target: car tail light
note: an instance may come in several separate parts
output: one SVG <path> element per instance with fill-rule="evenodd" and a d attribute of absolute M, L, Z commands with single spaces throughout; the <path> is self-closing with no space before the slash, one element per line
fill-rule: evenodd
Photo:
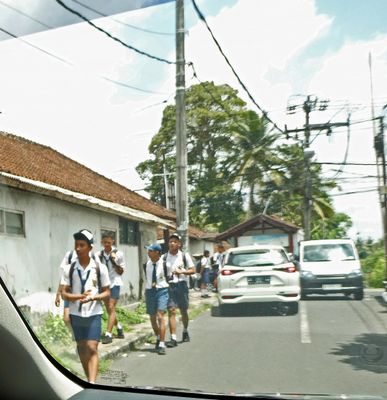
<path fill-rule="evenodd" d="M 223 298 L 221 299 L 234 299 L 242 296 L 240 295 L 226 295 L 221 297 Z"/>
<path fill-rule="evenodd" d="M 296 272 L 297 270 L 296 266 L 294 264 L 290 264 L 286 267 L 282 268 L 275 268 L 275 270 L 277 270 L 290 273 Z"/>
<path fill-rule="evenodd" d="M 225 276 L 229 276 L 234 274 L 238 272 L 240 272 L 240 270 L 226 269 L 222 269 L 221 271 L 221 275 Z"/>

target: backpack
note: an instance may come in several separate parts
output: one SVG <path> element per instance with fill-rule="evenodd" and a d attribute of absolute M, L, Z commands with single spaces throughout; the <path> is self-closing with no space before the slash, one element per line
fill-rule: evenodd
<path fill-rule="evenodd" d="M 196 273 L 200 273 L 201 267 L 201 259 L 197 261 L 195 265 L 195 269 Z"/>
<path fill-rule="evenodd" d="M 98 291 L 100 294 L 102 290 L 101 280 L 101 276 L 100 269 L 98 263 L 93 256 L 93 260 L 95 261 L 95 268 L 97 277 Z M 72 289 L 73 283 L 73 275 L 75 267 L 76 261 L 74 261 L 71 265 L 69 271 L 70 288 Z"/>

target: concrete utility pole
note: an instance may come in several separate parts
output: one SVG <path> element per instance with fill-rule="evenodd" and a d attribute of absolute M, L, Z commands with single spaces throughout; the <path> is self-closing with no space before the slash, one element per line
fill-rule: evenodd
<path fill-rule="evenodd" d="M 385 271 L 386 291 L 387 289 L 387 182 L 386 159 L 385 149 L 384 132 L 384 120 L 385 116 L 384 115 L 378 118 L 379 122 L 379 129 L 378 133 L 374 137 L 374 146 L 376 155 L 376 159 L 378 174 L 378 188 L 381 207 L 382 220 L 383 228 L 384 248 L 385 264 Z M 383 111 L 387 110 L 387 105 L 384 105 Z"/>
<path fill-rule="evenodd" d="M 311 234 L 311 224 L 312 202 L 313 201 L 312 190 L 311 172 L 310 170 L 311 160 L 314 155 L 314 151 L 310 149 L 310 133 L 314 130 L 331 130 L 332 127 L 349 126 L 350 122 L 348 121 L 344 123 L 343 122 L 319 124 L 310 124 L 310 113 L 318 107 L 319 111 L 324 111 L 327 107 L 328 101 L 326 100 L 319 101 L 317 98 L 313 99 L 308 95 L 302 106 L 302 108 L 305 113 L 305 123 L 304 128 L 299 128 L 290 130 L 289 131 L 285 125 L 285 134 L 293 133 L 304 132 L 305 138 L 302 144 L 304 161 L 304 177 L 305 175 L 304 187 L 304 239 L 309 241 Z M 299 104 L 287 107 L 290 114 L 295 113 L 295 109 L 300 108 Z"/>
<path fill-rule="evenodd" d="M 304 166 L 305 175 L 304 198 L 304 240 L 310 240 L 311 224 L 312 195 L 310 167 L 310 163 L 312 156 L 313 158 L 314 153 L 309 150 L 310 142 L 310 121 L 309 116 L 312 109 L 312 106 L 309 94 L 306 101 L 304 102 L 303 109 L 305 113 L 305 139 L 303 144 Z"/>
<path fill-rule="evenodd" d="M 176 170 L 176 219 L 177 231 L 182 237 L 182 243 L 185 250 L 189 250 L 188 226 L 189 222 L 188 215 L 188 201 L 187 178 L 187 144 L 186 129 L 185 106 L 185 49 L 184 4 L 184 0 L 176 0 L 176 98 Z"/>

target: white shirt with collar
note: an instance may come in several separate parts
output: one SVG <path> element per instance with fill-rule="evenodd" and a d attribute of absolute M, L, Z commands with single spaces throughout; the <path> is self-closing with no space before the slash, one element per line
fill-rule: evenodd
<path fill-rule="evenodd" d="M 155 263 L 156 265 L 156 288 L 158 289 L 163 288 L 167 288 L 169 285 L 165 276 L 164 269 L 164 263 L 162 258 L 161 258 Z M 154 265 L 154 264 L 150 259 L 147 261 L 146 268 L 146 289 L 151 289 L 152 287 L 152 280 Z M 167 265 L 167 274 L 170 275 L 172 274 L 171 267 L 170 269 Z"/>
<path fill-rule="evenodd" d="M 96 265 L 99 265 L 101 287 L 110 287 L 110 282 L 109 275 L 106 266 L 90 258 L 89 264 L 85 269 L 81 266 L 78 259 L 75 261 L 72 279 L 72 283 L 71 294 L 82 294 L 82 287 L 80 277 L 86 281 L 85 284 L 84 291 L 91 291 L 91 296 L 96 296 L 99 292 Z M 78 299 L 77 301 L 70 301 L 69 306 L 69 311 L 71 315 L 86 317 L 102 314 L 103 310 L 102 305 L 100 301 L 93 301 L 83 304 L 79 310 L 80 303 Z M 69 273 L 72 266 L 67 265 L 64 269 L 62 276 L 61 283 L 63 285 L 70 286 L 70 281 Z"/>
<path fill-rule="evenodd" d="M 123 281 L 121 275 L 117 273 L 115 269 L 111 260 L 110 254 L 106 253 L 103 248 L 98 254 L 98 256 L 102 264 L 106 265 L 109 273 L 110 282 L 110 288 L 117 286 L 123 286 Z M 125 263 L 124 256 L 122 252 L 113 247 L 111 251 L 116 253 L 116 258 L 115 260 L 117 265 L 124 269 L 125 269 Z"/>
<path fill-rule="evenodd" d="M 191 257 L 188 253 L 184 253 L 186 260 L 186 266 L 184 266 L 183 256 L 183 252 L 179 250 L 175 255 L 171 254 L 170 252 L 166 253 L 166 262 L 167 268 L 170 268 L 172 272 L 179 270 L 187 270 L 194 267 L 194 263 Z M 175 283 L 182 281 L 189 283 L 189 275 L 183 274 L 177 275 L 173 273 L 173 278 L 172 282 Z M 164 260 L 165 255 L 163 255 L 162 258 Z"/>

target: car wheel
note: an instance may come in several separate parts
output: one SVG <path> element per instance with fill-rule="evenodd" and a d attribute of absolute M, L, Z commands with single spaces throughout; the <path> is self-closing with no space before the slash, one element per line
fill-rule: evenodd
<path fill-rule="evenodd" d="M 231 306 L 228 304 L 219 304 L 219 315 L 221 316 L 225 316 L 230 315 L 231 311 Z"/>
<path fill-rule="evenodd" d="M 363 300 L 364 296 L 364 292 L 363 287 L 362 289 L 356 290 L 354 293 L 354 298 L 355 300 L 359 300 L 359 301 Z"/>

